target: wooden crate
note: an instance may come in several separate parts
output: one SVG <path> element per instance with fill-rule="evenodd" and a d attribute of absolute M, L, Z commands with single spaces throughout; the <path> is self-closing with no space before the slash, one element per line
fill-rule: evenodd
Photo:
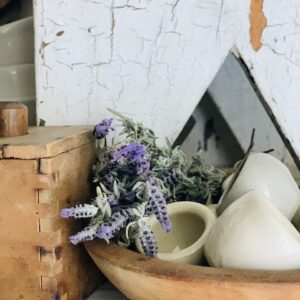
<path fill-rule="evenodd" d="M 90 258 L 82 245 L 74 246 L 69 243 L 68 236 L 80 229 L 82 225 L 77 221 L 60 218 L 59 213 L 62 208 L 89 200 L 91 196 L 90 173 L 95 155 L 95 149 L 90 128 L 86 126 L 68 127 L 49 127 L 31 128 L 29 135 L 13 138 L 0 138 L 0 245 L 0 299 L 12 300 L 17 299 L 62 299 L 84 299 L 100 284 L 102 276 Z"/>

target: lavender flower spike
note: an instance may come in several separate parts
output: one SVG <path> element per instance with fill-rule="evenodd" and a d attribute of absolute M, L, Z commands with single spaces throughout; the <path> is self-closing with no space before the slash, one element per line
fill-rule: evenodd
<path fill-rule="evenodd" d="M 113 120 L 112 118 L 110 119 L 105 119 L 101 122 L 95 126 L 93 133 L 93 134 L 97 139 L 101 139 L 105 137 L 109 132 L 109 130 L 113 131 L 115 129 L 112 127 L 111 126 Z"/>
<path fill-rule="evenodd" d="M 153 257 L 157 256 L 157 251 L 158 249 L 157 244 L 152 231 L 149 226 L 145 226 L 140 229 L 139 236 L 142 247 L 146 256 L 150 256 Z"/>
<path fill-rule="evenodd" d="M 99 208 L 91 204 L 79 204 L 74 207 L 62 209 L 60 215 L 64 218 L 72 217 L 77 218 L 90 218 L 96 215 L 98 211 Z"/>
<path fill-rule="evenodd" d="M 150 213 L 154 213 L 157 219 L 161 224 L 163 228 L 166 232 L 170 232 L 172 228 L 171 222 L 168 216 L 167 211 L 167 207 L 166 200 L 159 186 L 154 183 L 152 185 L 148 180 L 146 183 L 146 191 L 148 199 L 148 203 L 146 207 L 146 211 Z"/>
<path fill-rule="evenodd" d="M 119 200 L 118 197 L 117 197 L 114 195 L 109 195 L 107 198 L 107 200 L 111 206 L 114 206 L 119 204 Z"/>
<path fill-rule="evenodd" d="M 150 167 L 150 163 L 147 160 L 148 155 L 146 147 L 144 145 L 137 143 L 132 143 L 127 145 L 126 145 L 115 151 L 111 153 L 114 162 L 116 162 L 120 165 L 125 166 L 131 165 L 135 171 L 138 175 L 149 171 Z"/>
<path fill-rule="evenodd" d="M 77 245 L 78 243 L 90 240 L 93 240 L 97 233 L 98 225 L 94 225 L 96 226 L 88 226 L 81 231 L 74 235 L 69 237 L 70 242 L 74 245 Z"/>
<path fill-rule="evenodd" d="M 61 210 L 60 216 L 63 218 L 67 218 L 74 215 L 74 208 L 72 207 L 70 208 L 66 208 Z"/>
<path fill-rule="evenodd" d="M 126 224 L 128 220 L 134 216 L 133 210 L 130 208 L 126 208 L 128 209 L 123 209 L 114 213 L 108 222 L 104 223 L 98 232 L 97 235 L 100 239 L 112 239 Z"/>

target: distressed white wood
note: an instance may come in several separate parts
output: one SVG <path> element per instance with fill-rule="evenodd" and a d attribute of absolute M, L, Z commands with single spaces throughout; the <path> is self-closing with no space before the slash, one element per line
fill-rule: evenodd
<path fill-rule="evenodd" d="M 300 126 L 300 54 L 300 21 L 299 17 L 300 9 L 300 2 L 296 0 L 286 1 L 278 1 L 264 0 L 263 11 L 267 21 L 267 25 L 262 34 L 262 47 L 258 52 L 254 51 L 249 42 L 249 23 L 246 22 L 237 38 L 236 47 L 237 54 L 241 56 L 247 65 L 251 72 L 259 89 L 275 117 L 284 135 L 292 146 L 295 151 L 298 159 L 300 155 L 300 134 L 299 130 Z M 244 13 L 248 13 L 247 7 Z"/>
<path fill-rule="evenodd" d="M 168 136 L 173 142 L 217 72 L 231 49 L 245 60 L 268 105 L 273 112 L 282 130 L 299 157 L 300 151 L 299 127 L 300 63 L 299 22 L 296 15 L 300 13 L 300 1 L 283 0 L 279 1 L 264 0 L 263 12 L 267 20 L 267 26 L 262 33 L 262 47 L 256 52 L 250 43 L 249 26 L 250 0 L 240 1 L 214 0 L 210 1 L 188 0 L 147 1 L 99 0 L 36 0 L 34 4 L 36 39 L 37 105 L 38 117 L 46 121 L 46 125 L 81 124 L 93 124 L 107 116 L 106 107 L 113 107 L 144 122 L 147 126 L 151 126 L 161 137 Z"/>

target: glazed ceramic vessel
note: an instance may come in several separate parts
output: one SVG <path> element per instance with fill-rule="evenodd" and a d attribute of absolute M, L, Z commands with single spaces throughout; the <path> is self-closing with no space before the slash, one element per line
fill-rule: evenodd
<path fill-rule="evenodd" d="M 257 190 L 263 193 L 275 207 L 276 207 L 290 220 L 291 220 L 297 209 L 300 203 L 300 191 L 288 168 L 280 161 L 269 154 L 261 153 L 254 153 L 250 155 L 240 173 L 233 185 L 227 194 L 225 189 L 225 196 L 222 197 L 217 211 L 220 214 L 233 202 L 250 191 Z M 228 186 L 228 182 L 230 179 L 229 177 L 225 182 L 223 186 Z"/>
<path fill-rule="evenodd" d="M 262 192 L 258 191 L 251 191 L 243 196 L 228 207 L 216 221 L 207 239 L 205 246 L 205 255 L 210 265 L 216 267 L 242 269 L 269 270 L 283 270 L 300 269 L 300 236 L 298 232 L 285 216 L 276 208 Z"/>
<path fill-rule="evenodd" d="M 168 214 L 172 223 L 172 231 L 169 233 L 164 232 L 160 224 L 154 215 L 149 217 L 148 223 L 153 231 L 158 245 L 158 253 L 157 257 L 163 260 L 192 264 L 202 264 L 204 256 L 203 252 L 206 239 L 215 221 L 215 215 L 205 206 L 198 203 L 185 201 L 168 204 Z M 140 239 L 136 239 L 136 245 L 139 252 L 144 253 L 139 240 Z"/>
<path fill-rule="evenodd" d="M 29 17 L 24 19 L 1 26 L 0 27 L 0 66 L 5 66 L 12 65 L 34 63 L 34 38 L 33 21 L 33 17 Z"/>

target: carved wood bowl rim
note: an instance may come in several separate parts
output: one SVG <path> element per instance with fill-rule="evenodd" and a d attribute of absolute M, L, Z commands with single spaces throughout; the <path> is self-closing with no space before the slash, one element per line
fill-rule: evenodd
<path fill-rule="evenodd" d="M 192 282 L 196 284 L 198 282 L 203 284 L 204 281 L 212 281 L 248 284 L 269 284 L 273 286 L 277 284 L 287 284 L 300 283 L 300 270 L 287 270 L 273 271 L 251 270 L 240 270 L 234 269 L 216 268 L 204 266 L 189 265 L 175 262 L 164 261 L 157 258 L 147 257 L 137 252 L 122 247 L 114 243 L 108 244 L 104 241 L 98 239 L 93 241 L 85 242 L 85 247 L 94 260 L 96 258 L 114 266 L 125 270 L 134 272 L 157 278 L 171 279 L 177 281 Z"/>

